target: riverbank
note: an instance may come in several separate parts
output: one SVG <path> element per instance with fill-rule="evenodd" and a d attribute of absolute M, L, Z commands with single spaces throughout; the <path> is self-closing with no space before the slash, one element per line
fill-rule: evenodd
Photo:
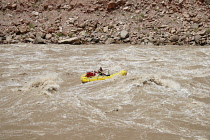
<path fill-rule="evenodd" d="M 210 0 L 178 0 L 174 1 L 168 0 L 163 1 L 153 0 L 144 1 L 142 0 L 138 1 L 134 0 L 130 1 L 124 0 L 115 0 L 111 1 L 105 0 L 56 0 L 58 1 L 52 0 L 51 1 L 45 0 L 41 1 L 37 0 L 20 0 L 16 2 L 12 0 L 7 0 L 1 2 L 0 11 L 0 18 L 2 19 L 0 22 L 0 44 L 26 43 L 43 44 L 47 43 L 58 44 L 119 44 L 126 43 L 143 45 L 141 44 L 156 45 L 210 45 Z"/>

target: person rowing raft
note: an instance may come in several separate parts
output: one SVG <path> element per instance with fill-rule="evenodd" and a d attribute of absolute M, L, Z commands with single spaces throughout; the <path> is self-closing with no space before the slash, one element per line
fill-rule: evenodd
<path fill-rule="evenodd" d="M 105 74 L 103 69 L 102 68 L 101 66 L 98 71 L 98 75 L 101 76 L 110 76 L 109 72 L 109 70 L 107 75 Z"/>

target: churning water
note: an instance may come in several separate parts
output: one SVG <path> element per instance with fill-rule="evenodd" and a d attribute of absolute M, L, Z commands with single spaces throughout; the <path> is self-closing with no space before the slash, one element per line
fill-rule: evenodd
<path fill-rule="evenodd" d="M 53 140 L 61 139 L 68 140 L 176 140 L 210 140 L 210 46 L 143 46 L 121 45 L 83 45 L 79 46 L 63 45 L 46 45 L 17 44 L 13 45 L 0 45 L 0 117 L 1 121 L 0 126 L 0 139 L 23 140 L 33 139 L 46 140 L 46 139 Z M 82 84 L 80 80 L 80 76 L 88 71 L 98 70 L 101 65 L 105 69 L 109 69 L 110 73 L 114 73 L 124 69 L 128 71 L 127 76 L 120 76 L 110 79 L 102 81 L 96 81 Z"/>

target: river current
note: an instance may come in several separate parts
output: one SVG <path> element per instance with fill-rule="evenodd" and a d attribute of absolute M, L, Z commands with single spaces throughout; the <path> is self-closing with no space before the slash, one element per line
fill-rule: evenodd
<path fill-rule="evenodd" d="M 81 45 L 77 46 L 69 45 L 51 45 L 15 44 L 13 45 L 0 45 L 0 139 L 4 140 L 27 140 L 31 139 L 48 140 L 140 140 L 210 140 L 210 46 L 152 46 L 118 45 Z M 128 72 L 127 76 L 117 76 L 107 80 L 90 82 L 83 84 L 80 80 L 80 76 L 88 71 L 97 70 L 100 68 L 109 69 L 110 74 L 125 70 Z"/>

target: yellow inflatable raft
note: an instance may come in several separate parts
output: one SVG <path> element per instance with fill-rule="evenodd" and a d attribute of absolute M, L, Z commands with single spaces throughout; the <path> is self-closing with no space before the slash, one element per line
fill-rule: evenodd
<path fill-rule="evenodd" d="M 109 76 L 98 76 L 86 77 L 86 74 L 83 74 L 81 77 L 82 84 L 83 83 L 90 82 L 91 81 L 104 80 L 112 78 L 114 76 L 120 75 L 124 76 L 127 75 L 127 71 L 123 70 L 119 72 L 111 75 Z"/>

